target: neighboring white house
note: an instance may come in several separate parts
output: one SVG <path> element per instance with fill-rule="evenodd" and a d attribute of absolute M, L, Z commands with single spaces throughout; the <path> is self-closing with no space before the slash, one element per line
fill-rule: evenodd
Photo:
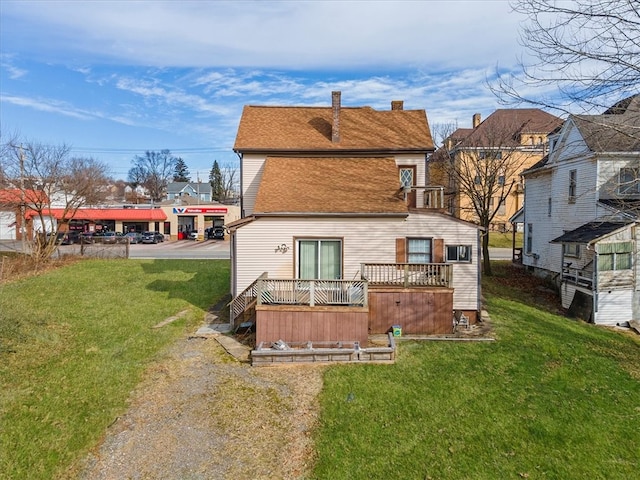
<path fill-rule="evenodd" d="M 212 187 L 210 183 L 198 182 L 173 182 L 168 184 L 167 189 L 167 194 L 166 199 L 171 200 L 186 196 L 194 198 L 201 202 L 208 202 L 212 201 Z"/>
<path fill-rule="evenodd" d="M 597 324 L 614 325 L 640 319 L 640 285 L 638 244 L 640 231 L 637 227 L 640 201 L 640 95 L 619 102 L 601 115 L 571 115 L 557 133 L 550 137 L 550 154 L 525 172 L 524 235 L 523 264 L 538 274 L 547 276 L 560 287 L 563 306 L 576 316 Z"/>

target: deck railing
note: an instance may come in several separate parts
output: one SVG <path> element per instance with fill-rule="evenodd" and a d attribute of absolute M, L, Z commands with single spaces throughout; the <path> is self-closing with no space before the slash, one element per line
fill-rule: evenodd
<path fill-rule="evenodd" d="M 260 277 L 246 288 L 230 302 L 230 323 L 235 326 L 235 320 L 246 312 L 250 305 L 256 301 L 258 294 L 258 282 L 263 278 L 267 278 L 267 272 L 264 272 Z"/>
<path fill-rule="evenodd" d="M 567 266 L 565 265 L 563 268 L 563 281 L 569 283 L 586 288 L 592 289 L 594 281 L 593 278 L 593 271 Z"/>
<path fill-rule="evenodd" d="M 368 263 L 366 264 L 361 264 L 361 278 L 366 281 L 371 285 L 394 286 L 401 286 L 406 288 L 419 286 L 438 287 L 451 287 L 453 274 L 452 265 L 443 263 L 416 264 L 414 263 L 393 263 L 389 264 L 375 263 Z"/>
<path fill-rule="evenodd" d="M 257 305 L 273 304 L 284 305 L 307 305 L 312 306 L 331 305 L 368 306 L 367 282 L 360 280 L 312 280 L 290 279 L 274 279 L 263 277 L 256 282 Z"/>

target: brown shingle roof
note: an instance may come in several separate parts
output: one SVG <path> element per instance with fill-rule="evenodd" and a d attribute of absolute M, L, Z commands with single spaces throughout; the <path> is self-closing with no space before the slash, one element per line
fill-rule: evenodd
<path fill-rule="evenodd" d="M 402 197 L 396 194 L 400 187 L 397 167 L 394 158 L 343 158 L 267 157 L 254 209 L 254 215 L 283 213 L 328 214 L 407 214 L 408 208 Z"/>
<path fill-rule="evenodd" d="M 503 147 L 515 147 L 521 145 L 520 135 L 531 134 L 549 134 L 562 123 L 562 119 L 537 108 L 527 108 L 525 109 L 498 109 L 490 115 L 476 128 L 472 130 L 462 144 L 474 147 L 480 146 Z M 496 145 L 497 141 L 501 145 Z"/>
<path fill-rule="evenodd" d="M 235 151 L 243 152 L 252 151 L 278 152 L 341 151 L 389 152 L 394 151 L 432 151 L 434 148 L 425 110 L 400 110 L 378 111 L 370 107 L 340 107 L 340 142 L 331 142 L 332 132 L 333 112 L 332 107 L 301 107 L 245 106 L 242 115 L 234 147 Z"/>

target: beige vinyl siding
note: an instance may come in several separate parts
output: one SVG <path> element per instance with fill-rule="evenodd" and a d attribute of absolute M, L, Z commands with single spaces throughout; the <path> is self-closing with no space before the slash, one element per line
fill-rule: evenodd
<path fill-rule="evenodd" d="M 397 155 L 395 158 L 397 167 L 408 166 L 416 166 L 414 184 L 417 186 L 426 186 L 426 165 L 424 155 L 420 156 L 410 155 Z M 416 205 L 420 206 L 424 205 L 424 191 L 419 188 L 416 192 Z"/>
<path fill-rule="evenodd" d="M 242 206 L 244 210 L 242 217 L 249 216 L 253 213 L 259 185 L 262 177 L 262 173 L 265 161 L 265 155 L 244 154 L 242 160 Z"/>
<path fill-rule="evenodd" d="M 396 237 L 421 237 L 442 238 L 446 244 L 467 244 L 473 246 L 472 264 L 454 264 L 454 304 L 455 308 L 476 310 L 478 297 L 477 256 L 477 228 L 442 216 L 424 215 L 410 215 L 407 219 L 395 218 L 260 218 L 238 229 L 236 236 L 236 257 L 237 275 L 236 294 L 242 291 L 264 272 L 268 272 L 269 278 L 295 278 L 296 238 L 339 239 L 343 240 L 343 279 L 360 279 L 360 263 L 396 263 Z M 286 252 L 281 254 L 284 245 Z"/>
<path fill-rule="evenodd" d="M 478 241 L 478 231 L 476 227 L 461 221 L 448 221 L 447 217 L 424 214 L 411 214 L 405 223 L 403 221 L 404 234 L 398 236 L 416 236 L 416 232 L 434 232 L 433 235 L 426 234 L 422 235 L 445 240 L 443 245 L 472 245 L 472 255 L 470 263 L 462 262 L 452 262 L 453 267 L 454 309 L 475 310 L 479 309 L 478 266 L 480 255 Z"/>

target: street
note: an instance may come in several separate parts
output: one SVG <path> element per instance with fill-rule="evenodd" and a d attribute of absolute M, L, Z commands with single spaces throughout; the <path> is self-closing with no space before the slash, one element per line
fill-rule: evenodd
<path fill-rule="evenodd" d="M 229 241 L 215 240 L 194 241 L 188 240 L 181 240 L 154 244 L 136 244 L 130 245 L 129 258 L 136 259 L 230 259 Z M 23 252 L 22 242 L 6 240 L 0 241 L 0 252 L 5 251 Z M 60 254 L 80 254 L 80 244 L 73 245 L 62 245 L 58 247 Z"/>

